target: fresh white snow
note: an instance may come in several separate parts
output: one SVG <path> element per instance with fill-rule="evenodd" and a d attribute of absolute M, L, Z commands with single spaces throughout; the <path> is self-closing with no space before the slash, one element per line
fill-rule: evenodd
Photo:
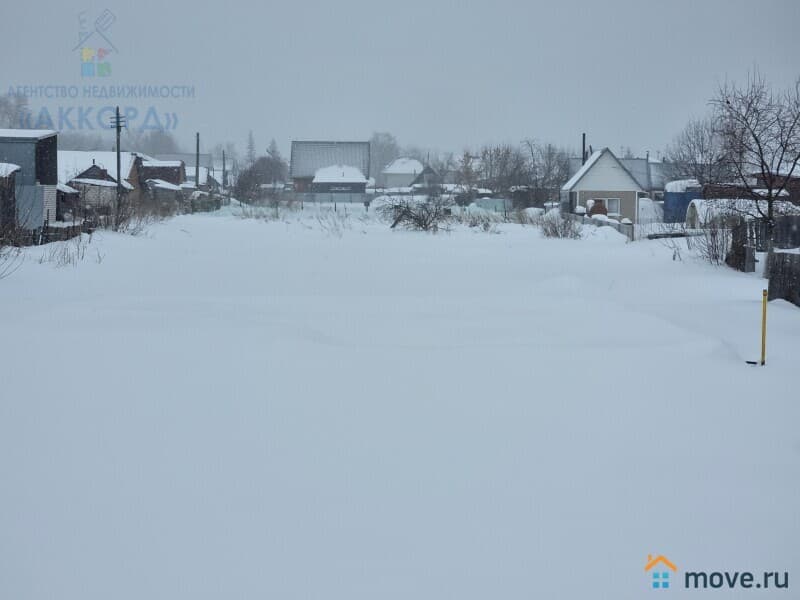
<path fill-rule="evenodd" d="M 8 163 L 0 162 L 0 178 L 7 178 L 13 173 L 20 170 L 21 168 L 20 166 L 12 163 Z"/>
<path fill-rule="evenodd" d="M 59 150 L 57 154 L 58 170 L 58 181 L 68 184 L 91 167 L 95 165 L 105 170 L 111 178 L 117 179 L 116 152 L 110 151 L 67 151 Z M 121 171 L 125 180 L 129 177 L 137 156 L 134 152 L 120 152 Z"/>
<path fill-rule="evenodd" d="M 26 249 L 23 266 L 0 283 L 3 329 L 0 417 L 0 597 L 9 599 L 276 598 L 640 599 L 651 593 L 643 568 L 647 553 L 665 554 L 681 568 L 790 571 L 794 583 L 800 557 L 800 403 L 796 389 L 800 349 L 800 310 L 782 301 L 770 302 L 767 367 L 745 365 L 758 356 L 762 279 L 692 261 L 673 262 L 671 250 L 658 242 L 630 242 L 609 227 L 586 227 L 584 240 L 544 240 L 534 226 L 498 225 L 499 235 L 465 227 L 434 235 L 388 229 L 355 206 L 324 212 L 309 204 L 305 212 L 268 222 L 223 213 L 177 217 L 138 237 L 101 232 L 83 240 L 84 260 L 61 269 L 46 259 L 54 245 Z M 758 598 L 788 598 L 787 592 L 760 591 Z"/>
<path fill-rule="evenodd" d="M 383 174 L 407 174 L 416 175 L 422 172 L 424 168 L 421 162 L 412 158 L 401 157 L 396 159 L 387 165 L 383 170 Z"/>
<path fill-rule="evenodd" d="M 367 181 L 359 169 L 355 167 L 344 165 L 331 165 L 333 166 L 324 167 L 317 170 L 313 179 L 313 183 L 363 183 Z"/>

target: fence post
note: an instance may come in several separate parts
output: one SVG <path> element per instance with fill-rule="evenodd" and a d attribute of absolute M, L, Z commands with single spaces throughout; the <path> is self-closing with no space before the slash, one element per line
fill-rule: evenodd
<path fill-rule="evenodd" d="M 764 366 L 765 364 L 766 348 L 766 332 L 767 312 L 768 294 L 768 290 L 764 289 L 762 293 L 762 325 L 761 348 L 761 365 Z"/>

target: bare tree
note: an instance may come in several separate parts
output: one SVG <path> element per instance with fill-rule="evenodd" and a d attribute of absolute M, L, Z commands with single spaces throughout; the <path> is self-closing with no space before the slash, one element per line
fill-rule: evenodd
<path fill-rule="evenodd" d="M 11 245 L 7 245 L 5 241 L 0 237 L 0 279 L 7 277 L 13 273 L 20 265 L 22 261 L 22 254 L 20 248 Z"/>
<path fill-rule="evenodd" d="M 0 127 L 5 128 L 19 128 L 24 127 L 25 117 L 29 115 L 28 100 L 26 96 L 14 94 L 0 96 Z"/>
<path fill-rule="evenodd" d="M 730 181 L 730 175 L 727 163 L 725 159 L 725 151 L 719 125 L 716 121 L 716 116 L 713 115 L 698 119 L 692 119 L 676 137 L 667 150 L 666 162 L 670 163 L 670 176 L 676 179 L 696 179 L 700 185 Z"/>
<path fill-rule="evenodd" d="M 470 203 L 473 199 L 473 189 L 477 184 L 478 175 L 475 163 L 477 157 L 471 154 L 469 150 L 465 149 L 457 162 L 455 171 L 456 183 L 462 188 L 462 192 L 457 194 L 456 198 L 459 204 L 466 205 Z"/>
<path fill-rule="evenodd" d="M 557 200 L 561 186 L 569 179 L 569 154 L 567 150 L 557 147 L 550 143 L 540 143 L 532 139 L 523 140 L 523 146 L 528 153 L 528 157 L 533 201 L 537 204 Z"/>
<path fill-rule="evenodd" d="M 180 145 L 171 132 L 160 130 L 153 130 L 138 134 L 133 132 L 132 137 L 126 145 L 133 150 L 152 155 L 177 153 L 181 152 Z"/>
<path fill-rule="evenodd" d="M 456 160 L 452 152 L 440 153 L 442 154 L 437 153 L 431 157 L 429 166 L 438 174 L 440 181 L 444 181 L 444 179 L 448 173 L 454 171 L 456 168 Z"/>
<path fill-rule="evenodd" d="M 446 227 L 452 218 L 451 211 L 451 202 L 439 195 L 434 195 L 421 202 L 405 197 L 394 197 L 377 208 L 378 214 L 391 223 L 390 228 L 394 229 L 399 226 L 407 229 L 425 231 L 435 233 Z"/>
<path fill-rule="evenodd" d="M 495 146 L 484 146 L 480 153 L 482 173 L 484 179 L 489 187 L 496 191 L 507 191 L 513 186 L 525 185 L 530 183 L 530 173 L 529 164 L 524 154 L 520 148 L 509 144 L 503 144 Z"/>
<path fill-rule="evenodd" d="M 252 130 L 250 130 L 248 134 L 248 139 L 247 143 L 246 156 L 248 167 L 253 165 L 256 160 L 256 147 L 254 137 Z"/>
<path fill-rule="evenodd" d="M 756 71 L 750 75 L 744 85 L 728 84 L 722 85 L 712 102 L 724 150 L 724 161 L 735 175 L 736 183 L 748 198 L 755 200 L 750 204 L 753 216 L 766 220 L 768 232 L 768 250 L 772 247 L 776 213 L 780 206 L 779 199 L 784 195 L 791 177 L 800 171 L 800 77 L 790 89 L 779 91 L 773 90 L 761 74 Z"/>
<path fill-rule="evenodd" d="M 400 149 L 396 139 L 393 135 L 387 132 L 374 132 L 370 139 L 370 173 L 366 176 L 374 178 L 379 185 L 383 186 L 382 176 L 381 175 L 382 171 L 387 165 L 400 156 Z"/>
<path fill-rule="evenodd" d="M 244 201 L 257 199 L 260 194 L 260 186 L 264 184 L 273 184 L 268 195 L 277 196 L 278 191 L 273 187 L 276 183 L 285 181 L 288 173 L 288 166 L 275 145 L 270 155 L 260 157 L 251 165 L 240 172 L 235 184 L 235 193 L 237 198 Z"/>

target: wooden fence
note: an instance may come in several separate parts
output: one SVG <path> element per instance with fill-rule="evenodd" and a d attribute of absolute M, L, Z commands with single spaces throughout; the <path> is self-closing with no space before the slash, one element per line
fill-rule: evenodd
<path fill-rule="evenodd" d="M 768 261 L 769 285 L 768 300 L 779 299 L 784 299 L 800 307 L 800 254 L 776 251 L 770 254 Z"/>
<path fill-rule="evenodd" d="M 767 223 L 763 218 L 744 221 L 734 228 L 734 239 L 754 248 L 758 252 L 766 252 L 769 233 Z M 773 247 L 779 249 L 788 249 L 800 247 L 800 216 L 780 216 L 775 218 L 775 224 L 773 232 Z"/>

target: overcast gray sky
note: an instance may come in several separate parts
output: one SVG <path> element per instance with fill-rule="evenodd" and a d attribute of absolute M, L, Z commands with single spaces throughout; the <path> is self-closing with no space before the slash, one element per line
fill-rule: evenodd
<path fill-rule="evenodd" d="M 292 139 L 367 139 L 373 131 L 390 131 L 402 143 L 455 152 L 487 142 L 517 142 L 529 136 L 578 148 L 583 130 L 594 147 L 630 145 L 637 152 L 662 150 L 689 117 L 702 114 L 717 85 L 726 79 L 740 80 L 756 65 L 775 85 L 788 86 L 800 73 L 799 0 L 590 1 L 500 1 L 477 3 L 435 0 L 366 1 L 356 0 L 251 3 L 234 0 L 205 4 L 197 1 L 75 2 L 50 0 L 5 4 L 1 40 L 3 92 L 11 85 L 76 85 L 82 91 L 85 85 L 194 85 L 196 98 L 123 100 L 119 103 L 137 107 L 139 126 L 148 107 L 179 117 L 176 133 L 186 146 L 197 129 L 208 142 L 233 141 L 243 150 L 248 130 L 253 129 L 260 150 L 274 137 L 284 150 Z M 78 44 L 81 12 L 85 31 L 94 31 L 96 18 L 107 7 L 117 19 L 103 32 L 118 51 L 107 58 L 112 71 L 109 77 L 82 77 Z M 31 99 L 31 104 L 57 114 L 58 106 L 104 106 L 106 99 Z M 102 44 L 96 34 L 88 44 Z"/>

